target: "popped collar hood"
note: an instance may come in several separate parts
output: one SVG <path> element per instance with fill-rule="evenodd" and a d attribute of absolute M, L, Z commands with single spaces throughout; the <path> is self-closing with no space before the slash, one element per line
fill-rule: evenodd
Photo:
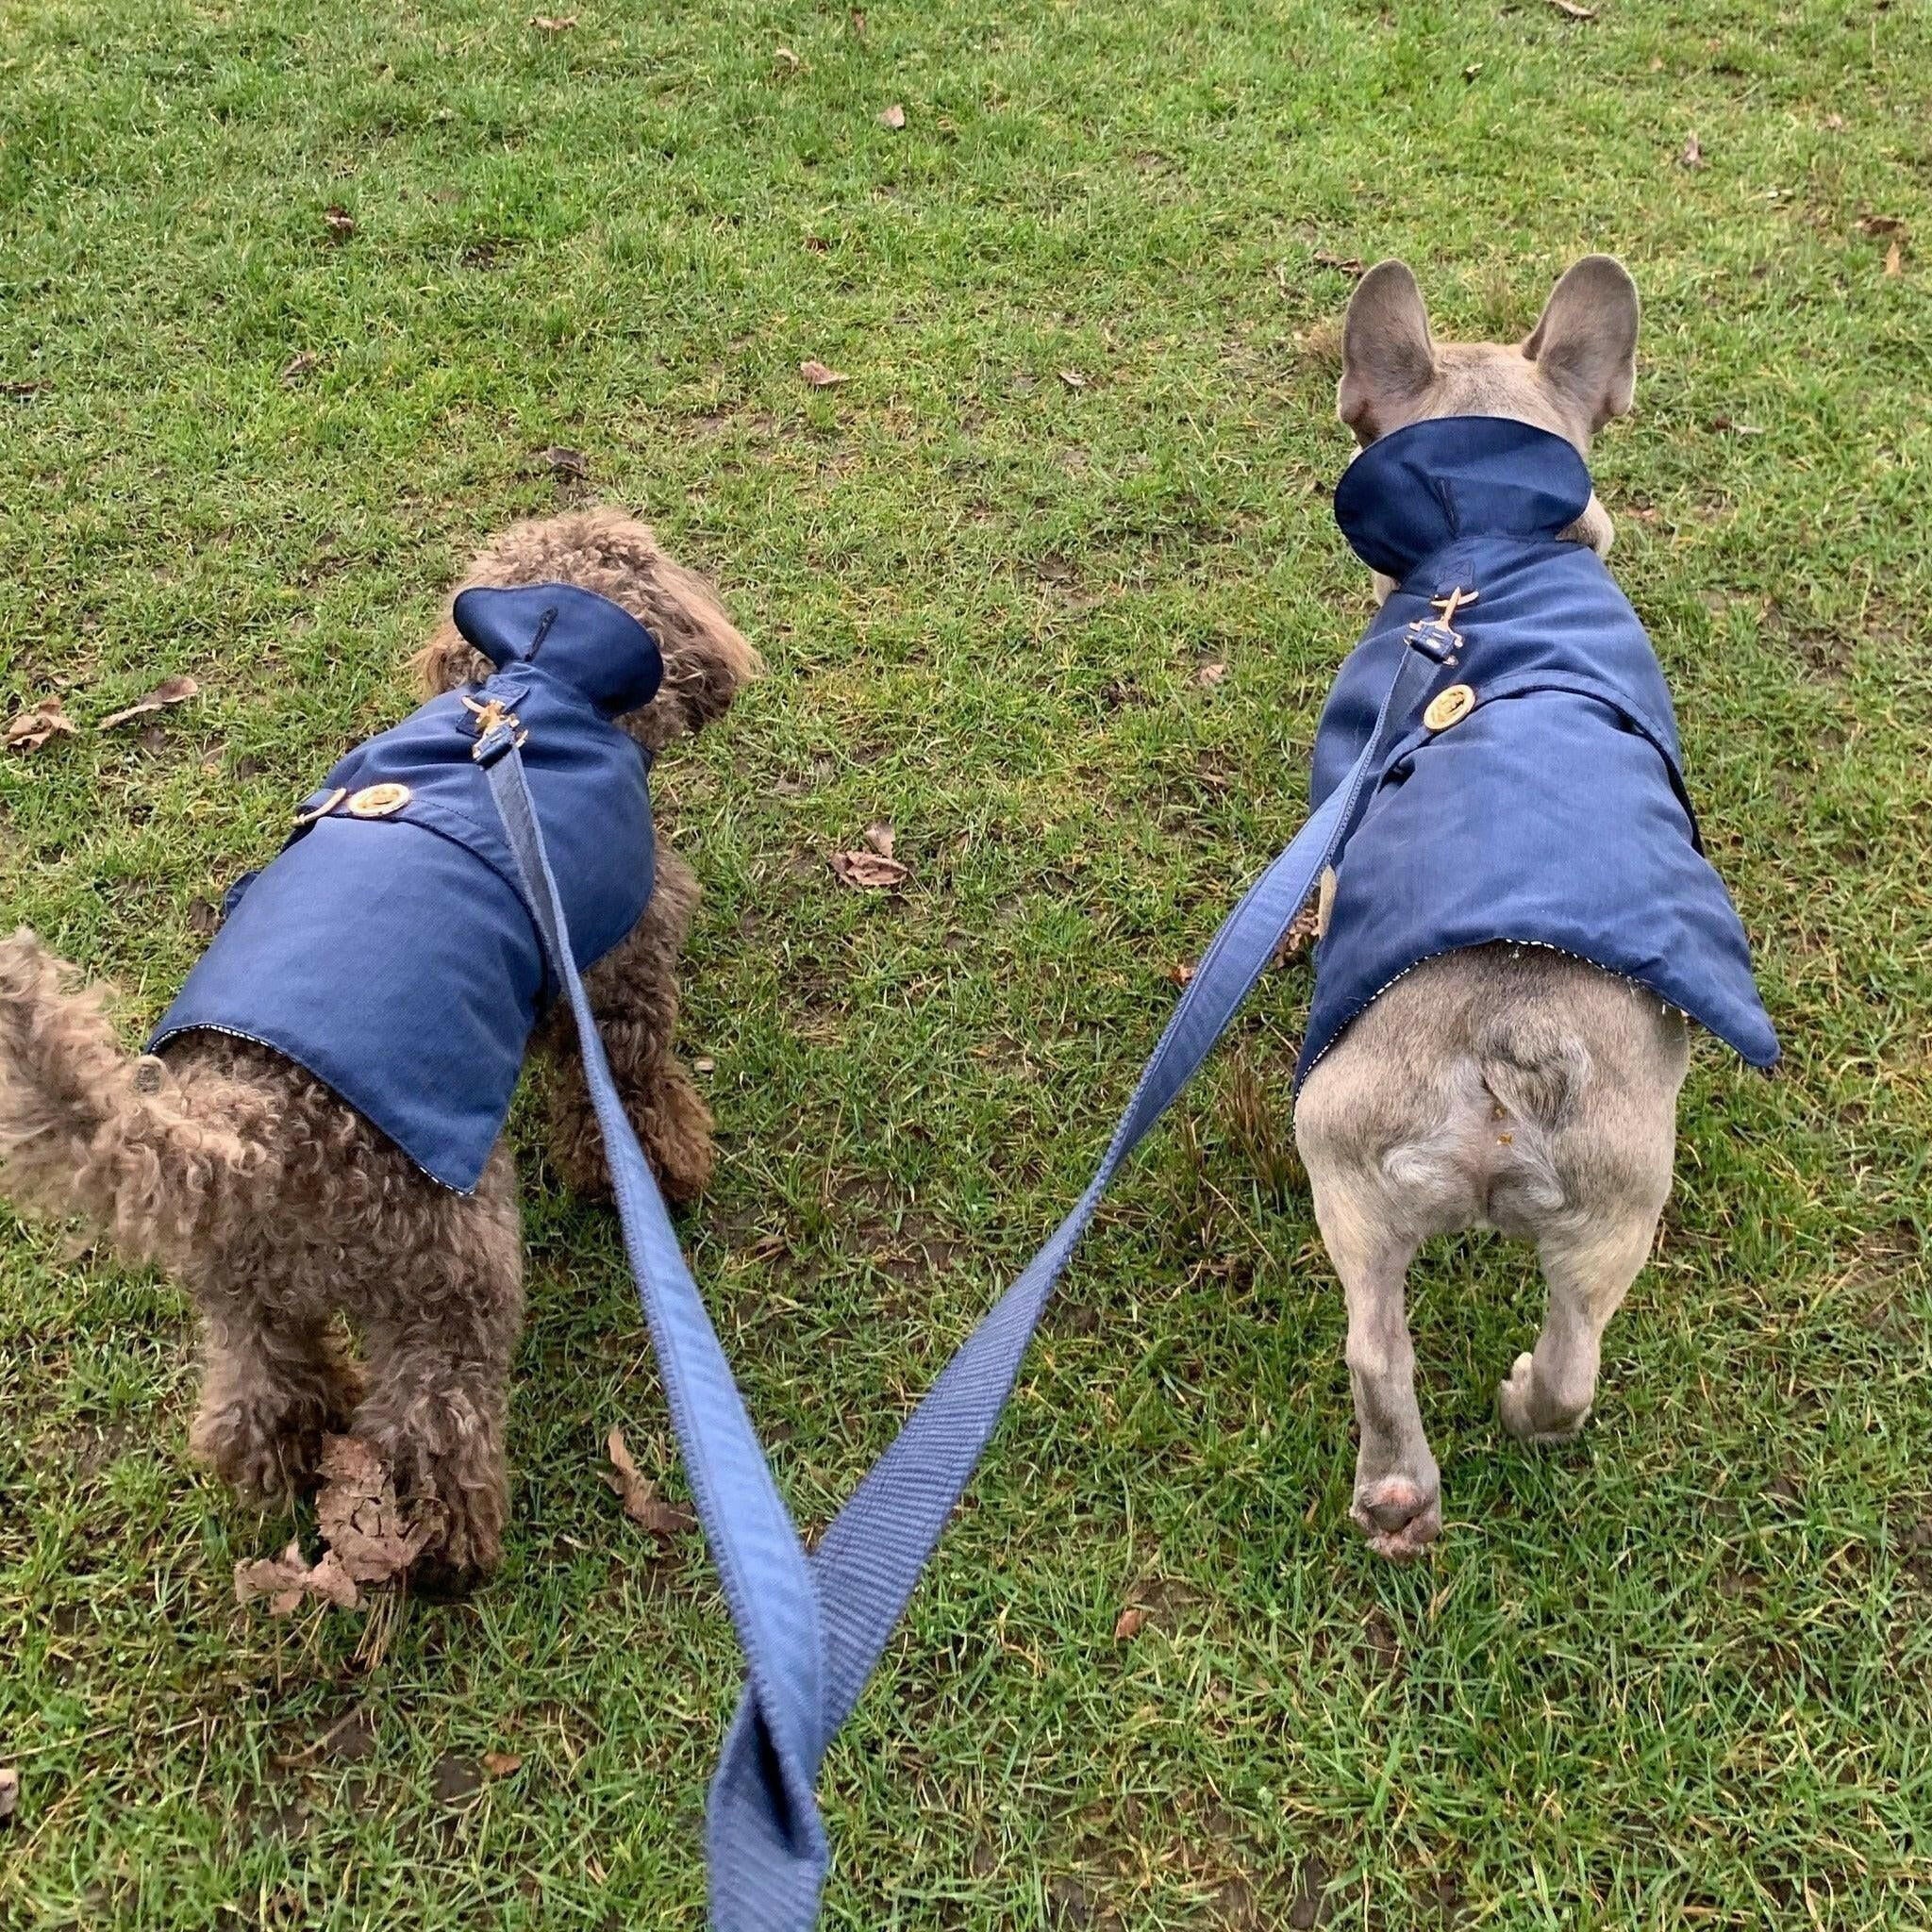
<path fill-rule="evenodd" d="M 1531 425 L 1493 418 L 1446 418 L 1415 423 L 1361 451 L 1337 485 L 1334 514 L 1358 557 L 1399 583 L 1341 670 L 1317 726 L 1310 806 L 1332 792 L 1362 750 L 1413 625 L 1438 624 L 1454 594 L 1453 649 L 1391 741 L 1338 849 L 1328 930 L 1316 948 L 1316 987 L 1295 1085 L 1386 987 L 1427 958 L 1497 941 L 1547 946 L 1606 968 L 1691 1016 L 1757 1067 L 1775 1062 L 1778 1043 L 1755 985 L 1743 926 L 1702 848 L 1667 685 L 1641 622 L 1594 551 L 1560 537 L 1591 501 L 1590 473 L 1570 443 Z"/>
<path fill-rule="evenodd" d="M 1420 563 L 1460 538 L 1485 536 L 1553 541 L 1583 515 L 1593 492 L 1589 469 L 1573 445 L 1554 434 L 1510 418 L 1456 417 L 1423 420 L 1379 440 L 1357 453 L 1336 486 L 1335 519 L 1354 551 L 1375 571 L 1400 581 Z"/>

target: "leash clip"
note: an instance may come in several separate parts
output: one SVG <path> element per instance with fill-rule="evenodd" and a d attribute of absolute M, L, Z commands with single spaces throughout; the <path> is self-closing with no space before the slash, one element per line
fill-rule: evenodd
<path fill-rule="evenodd" d="M 1477 602 L 1479 592 L 1453 586 L 1448 591 L 1431 600 L 1435 615 L 1411 622 L 1406 632 L 1406 641 L 1410 647 L 1445 668 L 1455 666 L 1464 641 L 1452 624 L 1459 608 Z"/>
<path fill-rule="evenodd" d="M 520 749 L 527 741 L 528 734 L 514 712 L 493 698 L 482 704 L 464 693 L 459 693 L 462 702 L 475 719 L 476 740 L 472 752 L 473 758 L 487 767 L 513 747 Z"/>

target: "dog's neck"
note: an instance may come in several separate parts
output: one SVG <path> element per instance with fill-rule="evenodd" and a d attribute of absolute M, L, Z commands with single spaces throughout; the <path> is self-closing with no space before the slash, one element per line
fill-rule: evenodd
<path fill-rule="evenodd" d="M 1559 541 L 1578 542 L 1592 549 L 1601 557 L 1608 557 L 1614 539 L 1614 523 L 1593 492 L 1583 514 L 1560 533 Z M 1379 608 L 1399 586 L 1399 580 L 1371 571 L 1375 601 Z"/>

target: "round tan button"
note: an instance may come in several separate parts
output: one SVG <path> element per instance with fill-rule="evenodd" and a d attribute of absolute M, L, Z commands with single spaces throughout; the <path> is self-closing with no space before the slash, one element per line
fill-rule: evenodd
<path fill-rule="evenodd" d="M 412 794 L 408 786 L 391 782 L 366 787 L 355 793 L 348 801 L 348 810 L 354 815 L 365 818 L 378 818 L 393 814 L 408 803 Z"/>
<path fill-rule="evenodd" d="M 1469 684 L 1458 683 L 1443 689 L 1430 703 L 1424 713 L 1424 723 L 1431 731 L 1440 731 L 1457 723 L 1469 714 L 1475 705 L 1475 693 Z"/>
<path fill-rule="evenodd" d="M 334 789 L 313 806 L 296 815 L 293 823 L 298 826 L 305 826 L 313 823 L 336 809 L 348 795 L 346 788 L 338 787 Z"/>

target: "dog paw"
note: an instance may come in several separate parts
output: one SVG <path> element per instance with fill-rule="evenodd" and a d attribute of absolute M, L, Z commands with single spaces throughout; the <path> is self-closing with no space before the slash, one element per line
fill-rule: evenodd
<path fill-rule="evenodd" d="M 1351 1515 L 1375 1553 L 1397 1563 L 1414 1560 L 1441 1532 L 1440 1484 L 1434 1478 L 1423 1484 L 1404 1476 L 1388 1476 L 1357 1486 Z"/>
<path fill-rule="evenodd" d="M 317 1473 L 327 1419 L 317 1407 L 293 1413 L 284 1405 L 231 1400 L 203 1407 L 191 1430 L 190 1445 L 192 1453 L 241 1495 L 266 1506 L 282 1503 L 310 1487 Z"/>
<path fill-rule="evenodd" d="M 1535 1400 L 1533 1355 L 1526 1353 L 1519 1355 L 1509 1375 L 1497 1386 L 1498 1415 L 1506 1430 L 1520 1441 L 1536 1446 L 1554 1446 L 1573 1441 L 1582 1429 L 1591 1412 L 1588 1405 L 1573 1418 L 1551 1417 Z"/>

